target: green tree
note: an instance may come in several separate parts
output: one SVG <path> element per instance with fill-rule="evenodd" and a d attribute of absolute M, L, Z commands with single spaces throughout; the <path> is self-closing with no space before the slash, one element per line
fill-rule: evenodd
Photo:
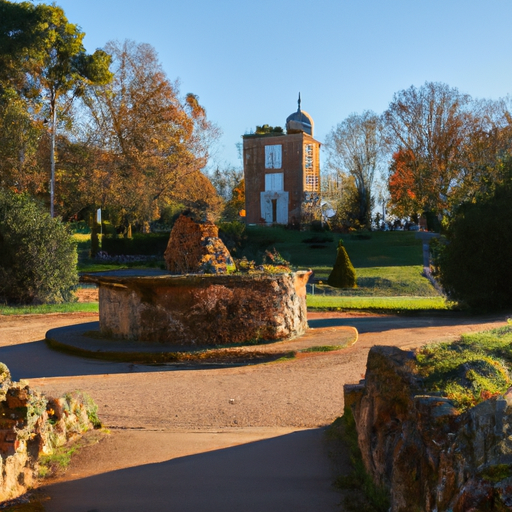
<path fill-rule="evenodd" d="M 0 6 L 2 17 L 0 40 L 0 63 L 6 63 L 2 78 L 4 91 L 9 89 L 14 90 L 27 102 L 28 110 L 38 114 L 40 105 L 44 106 L 40 113 L 49 119 L 50 133 L 50 213 L 54 216 L 56 140 L 59 117 L 68 112 L 74 99 L 83 94 L 85 87 L 94 84 L 106 84 L 113 78 L 109 70 L 110 56 L 102 50 L 97 50 L 91 55 L 87 54 L 83 45 L 84 34 L 77 25 L 69 23 L 62 9 L 54 5 L 40 4 L 36 6 L 27 2 L 15 5 L 5 0 L 1 0 Z"/>
<path fill-rule="evenodd" d="M 77 260 L 76 246 L 66 228 L 58 219 L 54 219 L 29 196 L 0 189 L 0 248 L 0 299 L 11 303 L 56 303 L 72 300 L 73 290 L 78 281 L 76 268 Z"/>
<path fill-rule="evenodd" d="M 468 202 L 459 207 L 449 227 L 447 235 L 447 244 L 439 247 L 439 253 L 435 260 L 439 279 L 441 284 L 451 298 L 467 304 L 471 307 L 485 310 L 510 308 L 512 301 L 512 267 L 510 263 L 510 254 L 512 254 L 512 192 L 511 177 L 508 183 L 497 187 L 492 195 L 484 197 L 474 202 Z"/>
<path fill-rule="evenodd" d="M 42 122 L 34 121 L 26 107 L 26 103 L 16 94 L 11 89 L 0 96 L 0 187 L 22 192 L 28 192 L 34 195 L 42 192 L 46 189 L 47 181 L 46 169 L 40 164 L 41 150 L 46 140 L 46 131 L 43 126 Z"/>
<path fill-rule="evenodd" d="M 353 288 L 357 287 L 356 276 L 355 270 L 351 262 L 341 239 L 338 241 L 337 256 L 333 269 L 330 274 L 327 281 L 330 286 L 338 288 Z"/>

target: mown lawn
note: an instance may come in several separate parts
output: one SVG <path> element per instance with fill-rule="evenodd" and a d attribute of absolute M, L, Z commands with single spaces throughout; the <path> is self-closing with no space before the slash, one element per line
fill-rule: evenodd
<path fill-rule="evenodd" d="M 454 306 L 445 304 L 444 299 L 429 281 L 423 275 L 422 243 L 413 232 L 396 231 L 392 232 L 367 232 L 344 235 L 326 232 L 319 233 L 290 231 L 280 227 L 248 227 L 247 231 L 249 240 L 246 247 L 252 248 L 253 254 L 262 254 L 264 250 L 274 248 L 297 269 L 308 269 L 314 270 L 315 286 L 308 286 L 308 307 L 313 308 L 346 309 L 418 310 L 425 309 L 446 309 Z M 330 287 L 326 283 L 336 257 L 338 242 L 341 237 L 348 254 L 356 270 L 358 287 L 354 289 L 338 289 Z"/>
<path fill-rule="evenodd" d="M 29 306 L 16 306 L 0 305 L 0 315 L 12 315 L 35 314 L 62 313 L 89 312 L 98 313 L 98 302 L 83 303 L 73 302 L 57 304 L 48 304 Z"/>
<path fill-rule="evenodd" d="M 344 235 L 328 232 L 295 231 L 279 227 L 267 227 L 247 226 L 245 239 L 236 251 L 235 257 L 246 257 L 260 263 L 266 251 L 275 249 L 296 269 L 313 269 L 316 283 L 314 287 L 308 285 L 308 309 L 361 309 L 387 311 L 409 311 L 451 309 L 454 305 L 445 303 L 444 299 L 422 274 L 422 243 L 413 232 L 396 231 L 392 232 L 365 232 Z M 335 289 L 325 283 L 335 261 L 338 242 L 340 237 L 356 270 L 358 287 L 354 289 Z M 133 267 L 146 267 L 140 263 L 128 265 L 100 264 L 89 258 L 90 236 L 77 234 L 73 236 L 78 244 L 79 260 L 79 271 L 88 272 Z M 98 305 L 71 304 L 60 306 L 45 306 L 49 311 L 58 312 L 60 308 L 70 311 L 85 311 Z M 0 314 L 21 314 L 21 309 L 0 307 Z M 37 308 L 28 308 L 26 312 L 44 312 Z M 163 262 L 151 262 L 150 267 L 160 266 Z"/>
<path fill-rule="evenodd" d="M 416 363 L 418 372 L 423 379 L 423 384 L 426 392 L 440 394 L 453 400 L 458 408 L 465 410 L 491 397 L 504 394 L 511 386 L 512 356 L 512 325 L 510 325 L 487 331 L 462 335 L 460 339 L 454 342 L 429 345 L 422 348 L 416 356 Z"/>
<path fill-rule="evenodd" d="M 307 295 L 307 302 L 308 309 L 343 310 L 359 310 L 370 311 L 391 312 L 395 313 L 402 312 L 409 312 L 431 310 L 447 310 L 451 309 L 451 305 L 442 297 L 362 297 Z"/>
<path fill-rule="evenodd" d="M 263 253 L 265 249 L 275 247 L 281 255 L 293 265 L 302 268 L 316 268 L 327 267 L 332 268 L 336 257 L 336 249 L 340 238 L 342 239 L 353 265 L 357 268 L 368 267 L 405 266 L 422 265 L 422 241 L 415 238 L 415 233 L 403 231 L 357 233 L 345 235 L 327 232 L 302 232 L 290 230 L 280 227 L 261 227 L 249 226 L 246 231 L 248 238 L 247 246 L 251 249 L 255 258 Z"/>

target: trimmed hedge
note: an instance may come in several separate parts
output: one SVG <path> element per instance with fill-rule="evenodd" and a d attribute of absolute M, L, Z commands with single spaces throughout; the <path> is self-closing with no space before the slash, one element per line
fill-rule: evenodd
<path fill-rule="evenodd" d="M 355 270 L 343 245 L 343 241 L 340 239 L 338 243 L 337 256 L 333 269 L 330 274 L 327 282 L 330 286 L 338 288 L 355 288 L 357 287 Z"/>
<path fill-rule="evenodd" d="M 170 235 L 169 233 L 152 233 L 150 234 L 136 234 L 131 238 L 120 238 L 107 235 L 102 237 L 101 250 L 107 252 L 110 256 L 131 255 L 162 256 L 162 260 Z"/>

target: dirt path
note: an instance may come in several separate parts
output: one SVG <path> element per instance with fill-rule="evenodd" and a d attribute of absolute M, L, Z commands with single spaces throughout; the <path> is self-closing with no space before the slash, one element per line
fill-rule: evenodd
<path fill-rule="evenodd" d="M 13 351 L 22 345 L 26 355 L 36 346 L 40 378 L 29 378 L 30 385 L 52 395 L 58 395 L 75 388 L 88 393 L 98 404 L 100 417 L 114 434 L 98 444 L 87 448 L 73 463 L 63 480 L 70 480 L 114 470 L 165 461 L 193 453 L 201 453 L 285 435 L 284 439 L 301 429 L 317 429 L 329 424 L 343 412 L 343 384 L 357 382 L 363 377 L 368 351 L 375 344 L 393 345 L 408 348 L 420 346 L 428 342 L 453 339 L 462 333 L 495 327 L 506 323 L 506 317 L 473 318 L 357 316 L 328 313 L 310 313 L 309 319 L 311 326 L 352 325 L 359 330 L 359 341 L 353 346 L 338 352 L 314 354 L 285 362 L 225 369 L 179 370 L 145 371 L 145 367 L 131 367 L 125 364 L 120 370 L 94 362 L 85 362 L 71 356 L 54 353 L 40 343 L 50 328 L 96 320 L 96 315 L 82 314 L 14 317 L 0 317 L 0 360 L 11 355 L 10 365 L 13 373 L 23 377 L 24 365 L 20 357 L 12 358 Z M 55 366 L 55 357 L 62 372 L 45 378 L 45 368 Z"/>
<path fill-rule="evenodd" d="M 357 382 L 364 374 L 368 350 L 375 344 L 385 344 L 408 348 L 417 347 L 427 342 L 452 339 L 465 332 L 490 328 L 506 323 L 506 317 L 473 318 L 356 316 L 332 313 L 310 313 L 310 323 L 318 326 L 343 324 L 356 326 L 360 333 L 358 342 L 353 346 L 340 352 L 316 354 L 281 363 L 223 369 L 176 371 L 158 371 L 153 367 L 148 374 L 143 368 L 124 365 L 127 373 L 113 374 L 105 363 L 90 362 L 90 374 L 72 376 L 74 366 L 83 362 L 74 357 L 39 349 L 38 360 L 43 376 L 45 366 L 51 366 L 51 359 L 58 357 L 63 377 L 29 379 L 32 385 L 50 394 L 62 394 L 70 389 L 80 389 L 90 394 L 98 404 L 101 418 L 108 427 L 168 430 L 195 430 L 250 427 L 287 427 L 310 428 L 330 424 L 343 410 L 343 384 Z M 42 340 L 49 328 L 95 320 L 97 316 L 89 314 L 70 314 L 15 317 L 0 317 L 0 361 L 3 347 Z M 16 361 L 10 363 L 14 375 L 18 373 L 15 367 Z"/>

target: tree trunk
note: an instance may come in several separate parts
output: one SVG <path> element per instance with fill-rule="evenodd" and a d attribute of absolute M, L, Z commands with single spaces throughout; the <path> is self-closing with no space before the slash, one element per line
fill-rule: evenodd
<path fill-rule="evenodd" d="M 51 168 L 50 191 L 50 214 L 53 219 L 54 216 L 54 199 L 55 191 L 54 193 L 55 185 L 55 157 L 56 135 L 56 103 L 53 99 L 51 106 L 51 118 L 52 116 L 51 125 L 51 141 L 50 156 Z"/>

